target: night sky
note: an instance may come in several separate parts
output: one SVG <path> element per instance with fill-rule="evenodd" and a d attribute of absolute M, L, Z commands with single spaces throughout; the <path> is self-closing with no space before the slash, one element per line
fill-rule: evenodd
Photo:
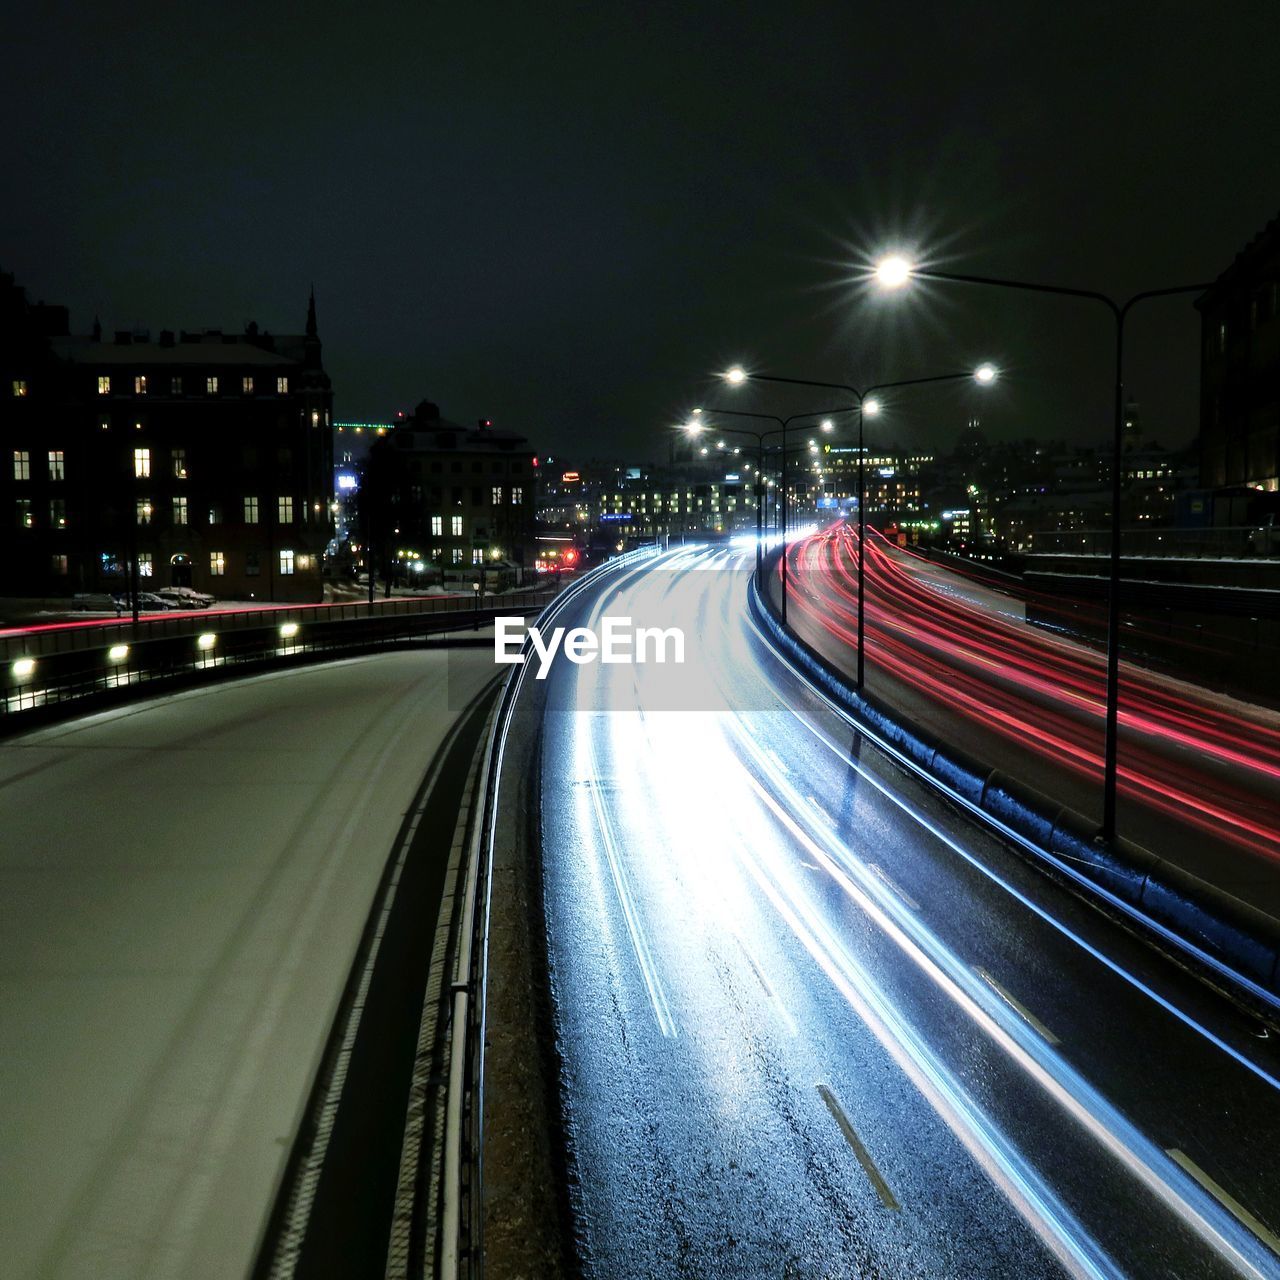
<path fill-rule="evenodd" d="M 35 5 L 9 24 L 0 102 L 6 137 L 0 261 L 37 298 L 70 304 L 74 328 L 197 328 L 301 330 L 312 281 L 340 419 L 379 419 L 428 396 L 457 421 L 484 416 L 527 433 L 539 448 L 609 456 L 662 456 L 669 425 L 692 404 L 713 402 L 706 374 L 735 360 L 775 373 L 859 383 L 953 370 L 989 357 L 1008 373 L 996 392 L 939 393 L 900 401 L 882 421 L 902 441 L 940 445 L 976 409 L 990 435 L 1101 439 L 1108 425 L 1110 332 L 1105 312 L 1086 304 L 951 287 L 885 300 L 855 283 L 856 266 L 883 246 L 915 245 L 935 266 L 1123 292 L 1213 278 L 1280 207 L 1280 5 L 1270 0 L 1231 3 L 995 4 L 377 3 L 355 5 Z M 1196 432 L 1197 319 L 1187 299 L 1136 312 L 1129 375 L 1149 435 L 1181 445 Z M 791 398 L 747 390 L 729 404 L 822 408 L 806 392 Z"/>

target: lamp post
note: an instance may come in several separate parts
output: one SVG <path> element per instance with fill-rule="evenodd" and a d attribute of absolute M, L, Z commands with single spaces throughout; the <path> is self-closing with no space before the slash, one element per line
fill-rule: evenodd
<path fill-rule="evenodd" d="M 684 429 L 690 436 L 696 436 L 709 429 L 702 417 L 706 413 L 768 421 L 778 424 L 775 428 L 762 431 L 753 431 L 747 428 L 715 428 L 719 432 L 749 436 L 757 441 L 757 504 L 756 574 L 758 588 L 763 589 L 763 555 L 762 551 L 764 442 L 769 436 L 780 435 L 782 463 L 781 482 L 782 489 L 780 518 L 782 538 L 782 619 L 785 624 L 787 617 L 787 506 L 786 483 L 786 433 L 792 423 L 806 418 L 821 417 L 850 411 L 850 405 L 834 409 L 796 414 L 784 419 L 773 415 L 717 408 L 694 410 L 694 421 L 685 424 Z M 822 430 L 829 430 L 833 427 L 829 420 L 822 423 Z"/>
<path fill-rule="evenodd" d="M 749 374 L 740 366 L 734 366 L 722 376 L 731 385 L 741 385 L 749 380 L 843 391 L 854 398 L 858 419 L 858 469 L 857 473 L 859 540 L 857 570 L 857 659 L 856 682 L 860 691 L 865 685 L 865 566 L 866 554 L 865 447 L 864 418 L 878 415 L 881 405 L 875 397 L 875 392 L 935 383 L 971 379 L 984 386 L 992 385 L 999 375 L 994 365 L 984 363 L 974 370 L 883 382 L 861 390 L 848 385 L 773 375 Z M 785 578 L 785 550 L 784 546 L 784 582 Z"/>
<path fill-rule="evenodd" d="M 1101 839 L 1110 842 L 1116 836 L 1120 627 L 1122 463 L 1123 444 L 1123 366 L 1125 322 L 1131 309 L 1139 302 L 1182 294 L 1203 292 L 1211 286 L 1205 283 L 1180 285 L 1138 292 L 1121 302 L 1098 291 L 1042 283 L 922 269 L 901 255 L 892 255 L 881 260 L 874 269 L 874 278 L 883 289 L 900 289 L 916 278 L 1078 298 L 1100 303 L 1107 308 L 1114 322 L 1114 369 L 1111 538 L 1108 579 L 1103 801 Z"/>

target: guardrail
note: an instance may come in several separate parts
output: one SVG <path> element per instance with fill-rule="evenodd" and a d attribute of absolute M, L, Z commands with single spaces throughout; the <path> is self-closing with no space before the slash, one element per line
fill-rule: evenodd
<path fill-rule="evenodd" d="M 463 597 L 399 599 L 362 603 L 183 613 L 138 622 L 71 623 L 12 632 L 0 638 L 0 731 L 16 729 L 45 715 L 64 714 L 70 709 L 141 694 L 159 683 L 178 685 L 286 661 L 313 660 L 324 655 L 401 644 L 438 632 L 488 623 L 500 615 L 542 610 L 555 596 L 556 587 L 546 586 L 486 598 L 481 602 Z"/>
<path fill-rule="evenodd" d="M 1209 526 L 1202 528 L 1181 529 L 1169 528 L 1125 528 L 1121 534 L 1121 552 L 1127 558 L 1157 557 L 1207 559 L 1248 557 L 1260 553 L 1258 548 L 1251 548 L 1250 539 L 1258 532 L 1254 526 Z M 1111 535 L 1109 528 L 1055 531 L 1035 531 L 1030 536 L 1030 555 L 1082 555 L 1103 557 L 1110 555 Z M 1274 556 L 1280 549 L 1279 544 L 1269 551 Z"/>
<path fill-rule="evenodd" d="M 444 1168 L 438 1276 L 443 1280 L 477 1280 L 482 1273 L 482 1178 L 485 1015 L 488 974 L 488 945 L 497 791 L 507 734 L 525 673 L 532 668 L 528 661 L 513 668 L 505 683 L 485 749 L 471 837 L 452 990 L 448 1084 L 444 1131 Z M 546 608 L 543 617 L 552 617 L 605 575 L 660 553 L 658 546 L 640 548 L 599 565 L 568 586 Z M 527 660 L 533 653 L 528 639 L 523 650 Z"/>

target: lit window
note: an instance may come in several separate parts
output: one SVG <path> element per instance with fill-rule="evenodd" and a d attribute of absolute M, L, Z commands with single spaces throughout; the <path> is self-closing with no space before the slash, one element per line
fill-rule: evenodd
<path fill-rule="evenodd" d="M 453 536 L 462 536 L 463 532 L 463 517 L 459 515 L 455 515 L 451 517 L 451 532 Z"/>
<path fill-rule="evenodd" d="M 105 431 L 110 430 L 111 422 L 110 418 L 104 416 L 99 419 L 99 424 L 100 430 Z"/>
<path fill-rule="evenodd" d="M 243 499 L 244 523 L 249 524 L 255 524 L 259 523 L 259 499 L 255 496 L 250 496 Z"/>
<path fill-rule="evenodd" d="M 278 499 L 278 523 L 283 524 L 289 524 L 293 522 L 293 498 L 290 496 L 280 496 Z"/>
<path fill-rule="evenodd" d="M 181 376 L 173 376 L 171 379 L 171 394 L 174 396 L 181 396 L 183 393 L 183 380 Z"/>
<path fill-rule="evenodd" d="M 184 448 L 176 448 L 172 450 L 171 458 L 172 464 L 172 473 L 175 478 L 182 479 L 187 479 L 186 461 L 186 452 Z"/>
<path fill-rule="evenodd" d="M 279 571 L 281 575 L 293 575 L 295 568 L 295 556 L 293 550 L 281 550 L 279 553 Z"/>
<path fill-rule="evenodd" d="M 13 479 L 18 480 L 30 480 L 30 456 L 29 451 L 14 450 L 13 455 Z"/>
<path fill-rule="evenodd" d="M 220 525 L 223 521 L 222 508 L 220 504 L 214 504 L 209 507 L 208 512 L 208 523 L 211 525 Z"/>
<path fill-rule="evenodd" d="M 139 552 L 137 557 L 139 578 L 150 578 L 154 576 L 154 564 L 152 552 Z"/>
<path fill-rule="evenodd" d="M 59 529 L 66 528 L 67 524 L 65 499 L 59 498 L 50 499 L 50 524 L 52 528 Z"/>
<path fill-rule="evenodd" d="M 442 533 L 442 516 L 438 515 L 433 515 L 430 519 L 430 531 L 433 536 L 440 536 Z"/>
<path fill-rule="evenodd" d="M 16 522 L 18 528 L 34 528 L 34 518 L 32 508 L 32 500 L 28 498 L 18 498 L 16 502 Z"/>
<path fill-rule="evenodd" d="M 454 548 L 452 551 L 452 563 L 456 565 L 461 564 L 463 559 L 463 551 L 459 548 Z"/>
<path fill-rule="evenodd" d="M 147 392 L 147 379 L 145 375 L 135 375 L 134 382 L 134 386 L 135 394 L 144 396 Z"/>
<path fill-rule="evenodd" d="M 218 392 L 218 377 L 214 375 L 206 376 L 206 393 L 210 395 L 216 395 Z"/>
<path fill-rule="evenodd" d="M 223 576 L 225 572 L 225 553 L 221 551 L 212 551 L 210 554 L 210 572 L 211 576 Z"/>
<path fill-rule="evenodd" d="M 12 392 L 15 397 L 25 397 L 28 393 L 28 384 L 26 380 L 16 379 L 12 383 Z"/>
<path fill-rule="evenodd" d="M 148 478 L 151 474 L 151 461 L 149 448 L 138 447 L 133 450 L 134 458 L 134 469 L 135 477 L 142 478 Z"/>
<path fill-rule="evenodd" d="M 54 575 L 65 576 L 68 572 L 68 556 L 63 553 L 51 555 L 51 570 Z"/>
<path fill-rule="evenodd" d="M 484 553 L 482 549 L 472 549 L 472 562 L 473 566 L 483 565 L 484 561 Z"/>
<path fill-rule="evenodd" d="M 174 526 L 184 526 L 188 524 L 188 504 L 186 496 L 177 496 L 172 499 L 172 517 Z"/>
<path fill-rule="evenodd" d="M 501 505 L 503 492 L 502 486 L 494 486 L 492 489 L 492 501 L 493 505 Z"/>
<path fill-rule="evenodd" d="M 246 395 L 252 394 L 254 390 L 254 380 L 252 376 L 246 375 L 242 377 L 242 392 Z"/>
<path fill-rule="evenodd" d="M 106 395 L 110 393 L 111 388 L 110 377 L 106 375 L 99 375 L 97 381 L 99 395 Z"/>
<path fill-rule="evenodd" d="M 523 489 L 519 486 L 513 486 L 511 490 L 511 501 L 513 505 L 520 505 L 523 500 Z"/>
<path fill-rule="evenodd" d="M 140 498 L 136 500 L 136 523 L 139 525 L 150 525 L 152 521 L 153 511 L 153 506 L 149 498 Z"/>
<path fill-rule="evenodd" d="M 65 479 L 64 468 L 64 452 L 60 450 L 49 450 L 48 455 L 48 462 L 49 480 L 54 481 L 61 481 Z"/>
<path fill-rule="evenodd" d="M 277 394 L 287 394 L 289 389 L 287 376 L 277 376 Z"/>

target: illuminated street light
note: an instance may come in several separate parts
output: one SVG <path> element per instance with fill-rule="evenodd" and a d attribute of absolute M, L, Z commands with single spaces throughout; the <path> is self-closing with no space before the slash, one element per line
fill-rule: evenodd
<path fill-rule="evenodd" d="M 1121 627 L 1120 604 L 1122 585 L 1121 542 L 1122 538 L 1124 394 L 1123 381 L 1125 323 L 1130 310 L 1139 302 L 1181 294 L 1200 293 L 1213 286 L 1206 283 L 1172 286 L 1139 292 L 1119 301 L 1100 291 L 1030 281 L 919 269 L 900 255 L 890 255 L 876 265 L 873 275 L 885 289 L 897 289 L 915 278 L 1077 298 L 1100 303 L 1108 309 L 1114 324 L 1114 376 L 1111 499 L 1111 542 L 1109 560 L 1108 589 L 1103 790 L 1103 811 L 1100 838 L 1109 842 L 1115 839 L 1118 789 L 1118 760 Z M 989 383 L 995 376 L 989 378 L 974 374 L 980 383 Z"/>
<path fill-rule="evenodd" d="M 994 382 L 998 375 L 997 369 L 992 365 L 988 363 L 984 363 L 977 368 L 974 373 L 974 377 L 977 382 L 983 385 L 988 385 Z"/>
<path fill-rule="evenodd" d="M 129 651 L 129 645 L 120 643 L 110 646 L 108 650 L 107 656 L 110 661 L 115 662 L 123 661 L 128 655 Z"/>
<path fill-rule="evenodd" d="M 821 430 L 828 433 L 834 430 L 834 422 L 829 418 L 823 420 L 820 425 Z"/>
<path fill-rule="evenodd" d="M 885 289 L 897 289 L 908 283 L 914 274 L 914 265 L 903 255 L 891 255 L 884 258 L 876 265 L 874 275 L 878 284 Z"/>
<path fill-rule="evenodd" d="M 733 366 L 723 374 L 723 379 L 732 385 L 739 385 L 746 381 L 748 376 L 744 369 L 740 366 Z"/>
<path fill-rule="evenodd" d="M 868 417 L 876 417 L 881 411 L 881 404 L 879 400 L 873 397 L 865 400 L 862 406 L 862 415 Z"/>
<path fill-rule="evenodd" d="M 216 644 L 217 638 L 214 633 L 202 633 L 197 638 L 197 648 L 202 651 L 207 651 L 212 649 Z"/>
<path fill-rule="evenodd" d="M 697 436 L 705 429 L 704 425 L 698 422 L 691 421 L 683 424 L 682 429 L 691 436 Z"/>
<path fill-rule="evenodd" d="M 30 677 L 35 671 L 36 663 L 33 658 L 23 657 L 13 662 L 11 666 L 11 674 L 18 679 L 24 679 Z"/>

